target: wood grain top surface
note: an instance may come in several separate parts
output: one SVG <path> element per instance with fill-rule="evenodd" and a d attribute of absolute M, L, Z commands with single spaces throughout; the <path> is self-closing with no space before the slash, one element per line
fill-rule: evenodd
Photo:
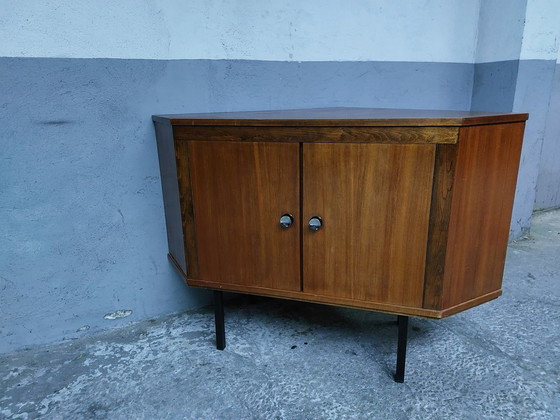
<path fill-rule="evenodd" d="M 400 126 L 466 126 L 525 121 L 529 118 L 527 113 L 502 113 L 442 110 L 400 109 L 378 108 L 315 108 L 313 109 L 302 109 L 259 111 L 229 112 L 156 115 L 152 117 L 154 122 L 167 123 L 176 126 L 265 126 L 286 127 L 301 126 L 387 126 L 391 127 Z"/>

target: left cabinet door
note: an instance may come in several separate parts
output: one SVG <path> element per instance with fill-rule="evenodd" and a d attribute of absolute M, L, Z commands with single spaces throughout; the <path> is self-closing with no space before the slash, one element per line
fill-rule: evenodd
<path fill-rule="evenodd" d="M 301 290 L 300 279 L 300 193 L 299 144 L 292 143 L 214 141 L 190 141 L 188 145 L 188 156 L 191 182 L 199 272 L 198 280 L 208 282 L 242 286 L 295 291 Z M 280 218 L 287 213 L 294 218 L 290 227 L 281 227 Z"/>

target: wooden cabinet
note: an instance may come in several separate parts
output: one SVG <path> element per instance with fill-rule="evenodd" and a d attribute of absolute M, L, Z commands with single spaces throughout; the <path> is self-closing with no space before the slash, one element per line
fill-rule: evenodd
<path fill-rule="evenodd" d="M 469 112 L 335 108 L 328 109 L 154 116 L 158 144 L 169 244 L 169 256 L 190 286 L 270 296 L 436 318 L 448 316 L 499 296 L 526 114 L 482 114 Z M 312 217 L 322 223 L 317 231 L 308 227 Z M 292 223 L 287 228 L 280 225 L 282 215 Z"/>

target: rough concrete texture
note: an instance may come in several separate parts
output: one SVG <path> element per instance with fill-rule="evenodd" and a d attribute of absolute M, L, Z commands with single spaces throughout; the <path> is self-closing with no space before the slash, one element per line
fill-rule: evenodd
<path fill-rule="evenodd" d="M 51 346 L 6 355 L 0 358 L 0 417 L 8 419 L 290 419 L 559 419 L 560 414 L 560 260 L 560 211 L 536 214 L 531 236 L 512 244 L 509 249 L 504 280 L 504 297 L 444 320 L 411 319 L 406 379 L 404 384 L 394 383 L 391 377 L 395 362 L 396 332 L 395 317 L 384 314 L 263 298 L 234 298 L 226 304 L 227 347 L 223 352 L 214 349 L 213 313 L 211 308 L 148 322 Z"/>

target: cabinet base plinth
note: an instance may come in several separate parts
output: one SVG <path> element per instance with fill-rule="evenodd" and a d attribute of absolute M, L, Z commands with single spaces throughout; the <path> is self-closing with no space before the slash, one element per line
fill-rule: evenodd
<path fill-rule="evenodd" d="M 416 317 L 421 317 L 435 319 L 439 319 L 444 318 L 467 309 L 495 299 L 503 294 L 501 289 L 482 295 L 457 305 L 441 310 L 429 309 L 366 301 L 360 301 L 348 298 L 343 298 L 310 294 L 305 292 L 272 289 L 250 286 L 209 282 L 187 278 L 186 282 L 188 286 L 213 290 L 272 297 L 284 299 L 315 303 L 366 310 Z M 170 260 L 177 266 L 171 255 Z"/>

